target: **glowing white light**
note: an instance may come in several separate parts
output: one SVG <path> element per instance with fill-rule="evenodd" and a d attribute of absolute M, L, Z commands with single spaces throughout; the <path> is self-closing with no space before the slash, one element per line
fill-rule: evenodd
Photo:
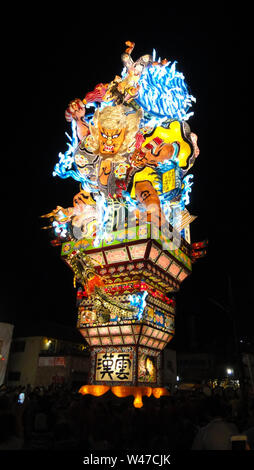
<path fill-rule="evenodd" d="M 184 188 L 181 200 L 182 205 L 187 206 L 190 202 L 190 198 L 189 193 L 190 193 L 192 189 L 191 186 L 193 185 L 193 181 L 189 181 L 193 178 L 193 174 L 188 174 L 190 175 L 185 176 L 184 180 L 183 178 Z"/>
<path fill-rule="evenodd" d="M 121 77 L 124 78 L 126 76 L 127 72 L 127 68 L 125 67 L 124 67 L 121 73 Z"/>
<path fill-rule="evenodd" d="M 72 130 L 72 137 L 70 137 L 65 131 L 65 134 L 71 142 L 72 143 L 67 143 L 68 150 L 67 148 L 67 150 L 64 154 L 60 152 L 59 155 L 59 163 L 56 164 L 54 169 L 53 176 L 59 175 L 57 176 L 59 176 L 63 175 L 66 171 L 70 169 L 74 161 L 73 156 L 74 151 L 78 144 L 77 132 L 77 128 L 76 121 L 74 120 L 73 119 L 71 124 Z"/>
<path fill-rule="evenodd" d="M 98 246 L 105 237 L 107 233 L 107 222 L 109 221 L 112 209 L 108 203 L 104 195 L 105 194 L 99 194 L 94 197 L 96 201 L 97 215 L 98 216 L 97 223 L 96 236 L 94 242 L 94 247 Z"/>

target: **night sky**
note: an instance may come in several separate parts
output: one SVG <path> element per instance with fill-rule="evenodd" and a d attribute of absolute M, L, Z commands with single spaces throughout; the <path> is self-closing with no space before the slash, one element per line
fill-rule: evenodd
<path fill-rule="evenodd" d="M 176 344 L 183 348 L 187 345 L 191 333 L 190 318 L 195 318 L 195 336 L 201 351 L 218 337 L 226 341 L 232 336 L 232 323 L 225 313 L 213 301 L 228 305 L 227 281 L 231 280 L 239 336 L 253 337 L 254 288 L 252 267 L 251 202 L 251 170 L 248 166 L 250 159 L 247 111 L 247 79 L 250 62 L 247 32 L 242 33 L 228 12 L 196 11 L 193 6 L 183 12 L 166 5 L 158 15 L 155 7 L 135 14 L 129 6 L 124 14 L 113 8 L 101 11 L 76 6 L 74 11 L 67 11 L 63 18 L 53 18 L 50 12 L 34 13 L 34 21 L 23 20 L 11 25 L 2 58 L 6 72 L 4 76 L 5 86 L 2 90 L 2 116 L 7 116 L 2 135 L 4 142 L 2 157 L 2 269 L 4 280 L 1 284 L 1 319 L 20 323 L 50 321 L 75 326 L 77 317 L 72 273 L 59 257 L 59 249 L 51 246 L 48 232 L 41 230 L 45 220 L 39 217 L 57 206 L 71 207 L 73 197 L 79 190 L 78 183 L 70 179 L 63 180 L 52 176 L 53 169 L 58 160 L 58 152 L 67 150 L 65 132 L 70 132 L 70 125 L 65 121 L 64 112 L 71 99 L 78 97 L 82 99 L 99 82 L 108 83 L 122 71 L 121 54 L 125 48 L 125 40 L 134 41 L 136 45 L 132 55 L 134 59 L 156 50 L 159 57 L 178 62 L 177 69 L 183 73 L 190 91 L 198 100 L 193 106 L 194 115 L 188 121 L 192 131 L 197 134 L 200 154 L 191 172 L 194 176 L 189 212 L 199 217 L 191 224 L 192 242 L 209 239 L 208 255 L 193 265 L 193 274 L 183 283 L 177 298 Z"/>

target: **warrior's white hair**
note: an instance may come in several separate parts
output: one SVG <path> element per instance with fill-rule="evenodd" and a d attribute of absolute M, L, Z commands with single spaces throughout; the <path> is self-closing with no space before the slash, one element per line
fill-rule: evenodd
<path fill-rule="evenodd" d="M 140 121 L 143 115 L 142 108 L 133 113 L 126 114 L 127 108 L 121 104 L 116 106 L 106 106 L 101 110 L 97 109 L 94 114 L 93 119 L 93 126 L 90 122 L 89 128 L 91 132 L 89 142 L 90 147 L 94 153 L 99 153 L 99 125 L 105 129 L 125 129 L 125 137 L 122 146 L 116 155 L 106 157 L 115 161 L 122 161 L 124 154 L 129 153 L 134 150 L 135 136 L 139 129 Z M 105 155 L 103 155 L 104 159 Z"/>

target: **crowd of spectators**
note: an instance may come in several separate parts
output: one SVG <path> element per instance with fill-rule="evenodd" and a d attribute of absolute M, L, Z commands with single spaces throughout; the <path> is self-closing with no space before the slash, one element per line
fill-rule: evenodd
<path fill-rule="evenodd" d="M 218 394 L 212 393 L 210 397 L 199 391 L 188 393 L 177 392 L 170 396 L 164 396 L 159 399 L 143 397 L 143 407 L 137 410 L 133 405 L 133 397 L 118 398 L 109 392 L 101 397 L 83 396 L 65 385 L 53 385 L 46 387 L 37 387 L 33 389 L 29 386 L 25 387 L 8 388 L 3 385 L 0 389 L 0 450 L 85 450 L 89 451 L 102 450 L 110 451 L 115 449 L 122 450 L 154 449 L 158 451 L 167 449 L 176 450 L 226 450 L 231 448 L 230 435 L 245 434 L 248 439 L 247 447 L 254 451 L 254 399 L 250 397 L 244 405 L 237 392 L 232 390 Z M 20 392 L 26 393 L 24 403 L 17 403 Z"/>

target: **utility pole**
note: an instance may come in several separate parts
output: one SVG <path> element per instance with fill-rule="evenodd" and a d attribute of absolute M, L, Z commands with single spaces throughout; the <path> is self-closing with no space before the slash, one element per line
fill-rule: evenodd
<path fill-rule="evenodd" d="M 238 332 L 237 324 L 236 320 L 237 314 L 236 307 L 233 295 L 232 285 L 230 276 L 228 274 L 228 291 L 229 309 L 230 315 L 232 322 L 234 333 L 235 348 L 236 352 L 238 368 L 240 385 L 242 392 L 242 398 L 245 399 L 246 397 L 246 387 L 245 380 L 244 367 L 241 355 L 240 346 L 240 340 Z"/>
<path fill-rule="evenodd" d="M 240 389 L 241 398 L 244 405 L 247 394 L 246 386 L 245 381 L 244 367 L 241 355 L 240 346 L 240 340 L 238 332 L 237 321 L 236 323 L 237 314 L 236 307 L 234 299 L 233 294 L 231 279 L 230 275 L 227 275 L 227 289 L 228 305 L 224 306 L 219 302 L 215 299 L 209 298 L 209 300 L 221 309 L 230 319 L 232 325 L 234 341 L 235 351 L 237 363 L 239 377 Z"/>

